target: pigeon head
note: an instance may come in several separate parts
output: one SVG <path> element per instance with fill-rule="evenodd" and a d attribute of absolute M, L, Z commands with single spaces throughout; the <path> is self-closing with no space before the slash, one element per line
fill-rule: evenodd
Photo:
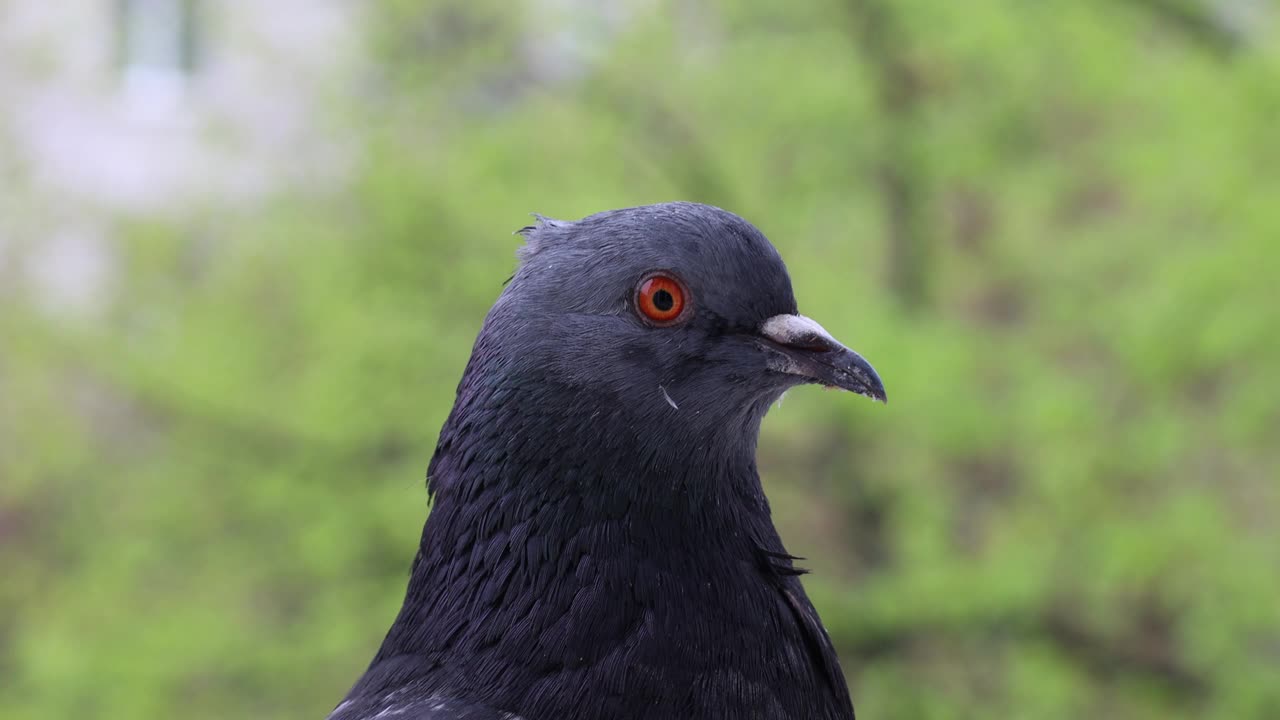
<path fill-rule="evenodd" d="M 428 469 L 428 487 L 434 501 L 414 563 L 405 602 L 375 659 L 334 718 L 373 718 L 422 708 L 433 718 L 761 717 L 853 718 L 837 659 L 773 526 L 754 458 L 759 425 L 770 405 L 789 387 L 812 382 L 884 400 L 884 387 L 869 363 L 798 312 L 788 273 L 778 253 L 760 231 L 732 213 L 699 204 L 675 203 L 604 212 L 572 223 L 542 219 L 527 229 L 519 267 L 485 320 Z"/>
<path fill-rule="evenodd" d="M 884 386 L 869 363 L 837 341 L 817 323 L 799 314 L 785 265 L 767 238 L 747 221 L 722 209 L 691 203 L 670 203 L 604 212 L 571 223 L 543 218 L 521 231 L 527 242 L 520 254 L 522 263 L 490 314 L 480 341 L 496 359 L 486 370 L 588 393 L 592 401 L 647 420 L 657 417 L 693 431 L 720 427 L 732 432 L 758 422 L 770 404 L 791 386 L 813 382 L 885 401 Z"/>

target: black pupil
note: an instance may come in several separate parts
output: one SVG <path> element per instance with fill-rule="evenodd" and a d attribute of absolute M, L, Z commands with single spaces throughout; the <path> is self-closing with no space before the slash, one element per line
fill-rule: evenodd
<path fill-rule="evenodd" d="M 674 299 L 670 292 L 664 289 L 661 289 L 654 293 L 652 300 L 653 304 L 659 311 L 666 312 L 671 310 L 674 305 Z"/>

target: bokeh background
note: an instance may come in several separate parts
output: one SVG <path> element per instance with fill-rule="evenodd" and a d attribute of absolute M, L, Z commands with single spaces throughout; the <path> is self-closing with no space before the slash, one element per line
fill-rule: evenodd
<path fill-rule="evenodd" d="M 570 219 L 604 209 L 680 198 L 718 204 L 759 224 L 787 258 L 801 307 L 877 364 L 893 398 L 887 407 L 813 389 L 794 390 L 766 422 L 760 464 L 784 538 L 815 572 L 806 582 L 839 648 L 861 718 L 1280 718 L 1280 3 L 1257 0 L 708 0 L 399 0 L 0 0 L 0 716 L 7 718 L 322 718 L 368 662 L 398 607 L 426 508 L 423 473 L 481 319 L 509 273 L 529 211 Z"/>

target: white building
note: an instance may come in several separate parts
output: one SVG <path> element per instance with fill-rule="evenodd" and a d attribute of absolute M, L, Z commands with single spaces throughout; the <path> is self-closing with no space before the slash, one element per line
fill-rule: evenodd
<path fill-rule="evenodd" d="M 0 294 L 5 283 L 33 285 L 39 294 L 60 305 L 89 303 L 111 273 L 109 228 L 116 217 L 161 216 L 198 208 L 251 204 L 286 186 L 341 178 L 343 148 L 330 104 L 357 72 L 362 36 L 358 4 L 351 0 L 0 0 Z"/>

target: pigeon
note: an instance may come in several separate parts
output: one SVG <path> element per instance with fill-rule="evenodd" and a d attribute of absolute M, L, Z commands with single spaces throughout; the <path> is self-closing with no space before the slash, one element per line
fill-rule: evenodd
<path fill-rule="evenodd" d="M 431 507 L 412 566 L 404 604 L 368 668 L 328 718 L 332 720 L 412 719 L 433 720 L 851 720 L 855 713 L 835 650 L 798 578 L 803 572 L 781 543 L 757 472 L 756 449 L 762 418 L 787 389 L 810 382 L 886 401 L 885 389 L 873 366 L 798 311 L 788 272 L 778 252 L 758 229 L 733 213 L 703 204 L 675 202 L 603 212 L 572 222 L 543 218 L 519 231 L 525 238 L 516 270 L 483 323 L 429 465 L 427 483 Z"/>

